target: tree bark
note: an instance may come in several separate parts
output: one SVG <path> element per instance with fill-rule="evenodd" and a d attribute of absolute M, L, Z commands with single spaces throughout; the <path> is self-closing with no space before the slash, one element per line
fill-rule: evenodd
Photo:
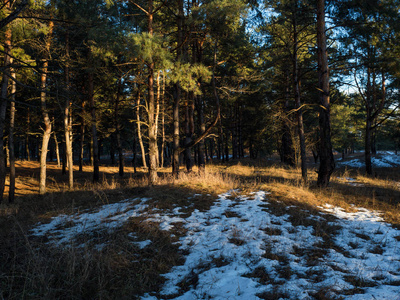
<path fill-rule="evenodd" d="M 187 172 L 191 172 L 192 170 L 193 164 L 193 160 L 191 152 L 191 148 L 190 145 L 192 141 L 193 129 L 193 93 L 191 93 L 185 98 L 187 98 L 185 102 L 185 120 L 184 124 L 185 132 L 184 147 L 184 151 L 185 163 Z"/>
<path fill-rule="evenodd" d="M 290 86 L 289 88 L 290 82 L 289 72 L 287 69 L 286 80 L 285 95 L 285 99 L 283 102 L 283 111 L 282 126 L 281 149 L 282 162 L 292 167 L 296 166 L 295 155 L 295 151 L 293 146 L 293 142 L 290 125 L 289 112 Z"/>
<path fill-rule="evenodd" d="M 80 136 L 79 155 L 79 172 L 82 172 L 83 170 L 84 156 L 84 149 L 85 129 L 85 120 L 84 116 L 85 110 L 85 101 L 82 97 L 81 105 L 82 111 L 81 109 L 80 124 Z"/>
<path fill-rule="evenodd" d="M 164 156 L 166 139 L 165 132 L 165 89 L 165 72 L 163 72 L 163 77 L 162 96 L 161 95 L 162 103 L 162 118 L 161 120 L 162 132 L 161 152 L 160 157 L 160 167 L 164 167 Z"/>
<path fill-rule="evenodd" d="M 60 154 L 59 145 L 55 131 L 53 133 L 53 139 L 54 141 L 56 154 L 57 166 L 59 168 L 61 167 Z"/>
<path fill-rule="evenodd" d="M 27 129 L 25 135 L 25 148 L 26 158 L 29 162 L 31 159 L 29 143 L 30 144 L 29 134 L 30 130 L 30 110 L 28 107 L 27 112 Z"/>
<path fill-rule="evenodd" d="M 177 83 L 174 88 L 174 92 L 173 115 L 173 149 L 172 168 L 172 172 L 174 176 L 178 176 L 180 167 L 180 163 L 179 158 L 180 154 L 179 150 L 180 146 L 180 127 L 179 112 L 181 93 L 181 89 L 179 85 L 179 83 Z"/>
<path fill-rule="evenodd" d="M 15 162 L 14 137 L 15 115 L 15 100 L 16 86 L 16 82 L 12 80 L 11 97 L 10 119 L 9 142 L 9 147 L 10 169 L 10 174 L 9 197 L 9 203 L 13 203 L 15 199 L 15 180 L 16 176 L 15 169 Z M 11 72 L 11 76 L 16 79 L 16 73 L 13 68 Z"/>
<path fill-rule="evenodd" d="M 335 168 L 334 156 L 333 155 L 331 139 L 330 110 L 329 74 L 325 26 L 325 0 L 317 0 L 317 33 L 318 55 L 319 92 L 320 104 L 319 119 L 320 137 L 319 148 L 320 163 L 318 175 L 317 185 L 321 187 L 327 187 L 329 183 L 331 174 L 332 174 Z"/>
<path fill-rule="evenodd" d="M 94 92 L 94 83 L 93 74 L 90 72 L 88 75 L 88 96 L 90 105 L 92 121 L 92 148 L 93 170 L 93 182 L 99 182 L 100 177 L 99 168 L 99 149 L 98 145 L 97 126 L 96 109 L 95 105 Z"/>
<path fill-rule="evenodd" d="M 200 134 L 201 135 L 205 132 L 206 128 L 206 126 L 204 120 L 204 107 L 203 98 L 201 95 L 197 96 L 197 109 L 199 126 Z M 199 145 L 198 166 L 200 174 L 203 174 L 205 171 L 205 163 L 206 165 L 205 158 L 205 140 L 202 140 L 199 144 Z"/>
<path fill-rule="evenodd" d="M 149 142 L 149 185 L 151 186 L 157 184 L 157 138 L 156 134 L 157 128 L 156 129 L 155 110 L 154 85 L 154 70 L 155 66 L 153 61 L 147 64 L 148 68 L 148 120 Z M 153 34 L 153 0 L 148 0 L 148 31 L 151 37 Z"/>
<path fill-rule="evenodd" d="M 147 169 L 146 156 L 143 141 L 141 131 L 140 109 L 140 91 L 139 91 L 137 99 L 136 108 L 137 126 L 137 131 L 140 148 L 141 149 L 142 161 L 143 167 Z"/>
<path fill-rule="evenodd" d="M 301 169 L 302 175 L 303 182 L 307 182 L 307 177 L 306 154 L 305 136 L 304 132 L 303 117 L 301 105 L 300 90 L 300 81 L 298 76 L 299 72 L 298 63 L 298 45 L 297 34 L 298 36 L 297 27 L 297 18 L 294 11 L 292 20 L 293 24 L 293 82 L 294 90 L 295 106 L 297 113 L 297 118 L 298 132 L 300 144 Z"/>
<path fill-rule="evenodd" d="M 44 125 L 44 130 L 42 138 L 42 143 L 40 159 L 40 166 L 39 189 L 39 194 L 44 195 L 46 192 L 46 176 L 47 158 L 48 146 L 51 134 L 52 127 L 47 108 L 46 104 L 47 96 L 46 92 L 47 84 L 47 75 L 49 62 L 48 61 L 50 51 L 52 35 L 54 26 L 54 22 L 50 20 L 49 25 L 49 31 L 46 40 L 45 50 L 46 52 L 45 57 L 42 68 L 41 72 L 40 83 L 41 90 L 40 97 L 42 114 Z"/>
<path fill-rule="evenodd" d="M 65 143 L 65 147 L 68 169 L 68 186 L 71 191 L 73 188 L 73 160 L 72 137 L 72 117 L 71 106 L 72 104 L 70 100 L 68 95 L 64 105 L 64 125 Z M 69 52 L 69 35 L 67 32 L 66 41 L 66 46 L 67 64 L 65 68 L 65 78 L 66 90 L 68 94 L 70 90 L 69 68 L 68 64 Z"/>
<path fill-rule="evenodd" d="M 121 138 L 120 130 L 119 117 L 119 108 L 120 96 L 122 85 L 122 77 L 120 77 L 118 81 L 117 92 L 117 94 L 115 100 L 114 120 L 115 126 L 116 138 L 118 155 L 119 167 L 119 176 L 122 177 L 124 176 L 124 158 L 122 149 Z"/>
<path fill-rule="evenodd" d="M 4 64 L 3 62 L 4 69 L 0 89 L 1 87 L 0 96 L 0 203 L 2 203 L 4 195 L 6 174 L 6 159 L 4 151 L 4 132 L 6 119 L 7 101 L 8 88 L 9 78 L 7 73 L 10 69 L 11 58 L 9 54 L 11 53 L 11 29 L 8 25 L 5 30 L 4 37 Z M 10 1 L 2 1 L 8 10 L 10 9 L 11 3 Z"/>
<path fill-rule="evenodd" d="M 180 153 L 180 126 L 179 113 L 181 94 L 181 88 L 179 82 L 174 85 L 174 92 L 173 115 L 173 148 L 172 169 L 172 173 L 174 176 L 178 176 L 180 167 L 180 163 L 179 159 Z M 177 56 L 176 60 L 179 61 L 182 57 L 182 50 L 184 38 L 183 35 L 184 13 L 183 0 L 178 0 L 177 30 L 177 44 L 180 45 L 177 52 Z"/>

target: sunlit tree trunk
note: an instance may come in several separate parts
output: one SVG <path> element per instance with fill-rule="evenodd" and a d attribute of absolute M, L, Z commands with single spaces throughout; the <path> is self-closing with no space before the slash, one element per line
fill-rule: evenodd
<path fill-rule="evenodd" d="M 67 98 L 64 105 L 64 123 L 65 145 L 66 157 L 68 168 L 68 179 L 69 177 L 68 183 L 69 189 L 73 189 L 73 160 L 72 137 L 72 119 L 71 104 L 69 96 L 70 89 L 69 68 L 68 64 L 69 62 L 68 60 L 65 69 L 65 81 L 67 94 Z M 66 41 L 66 49 L 67 61 L 69 58 L 69 35 L 67 32 Z"/>
<path fill-rule="evenodd" d="M 325 27 L 325 0 L 317 0 L 317 33 L 318 55 L 318 69 L 319 79 L 320 101 L 319 119 L 320 135 L 319 147 L 320 165 L 318 173 L 318 178 L 317 185 L 321 187 L 326 187 L 329 183 L 331 174 L 332 174 L 335 168 L 334 155 L 333 157 L 331 138 L 330 111 L 329 73 L 328 62 L 326 38 Z"/>
<path fill-rule="evenodd" d="M 139 91 L 137 99 L 136 108 L 137 126 L 137 131 L 139 143 L 141 151 L 142 159 L 142 163 L 144 168 L 147 168 L 146 157 L 145 150 L 142 137 L 141 129 L 140 110 L 140 100 L 141 96 L 140 91 Z"/>
<path fill-rule="evenodd" d="M 204 106 L 203 99 L 201 95 L 197 96 L 197 104 L 198 120 L 199 124 L 200 134 L 204 133 L 206 129 L 204 118 Z M 198 163 L 199 171 L 200 173 L 204 173 L 205 169 L 205 142 L 203 139 L 199 144 L 199 152 Z"/>
<path fill-rule="evenodd" d="M 180 151 L 179 153 L 180 143 L 180 126 L 179 113 L 181 94 L 181 88 L 178 82 L 174 87 L 174 92 L 173 115 L 173 147 L 172 170 L 173 176 L 177 176 L 179 173 L 180 164 L 179 159 Z M 182 0 L 178 0 L 177 30 L 177 41 L 180 46 L 177 52 L 177 62 L 182 58 L 182 44 L 184 40 L 183 32 L 184 14 L 184 7 L 183 9 L 184 1 Z"/>
<path fill-rule="evenodd" d="M 158 131 L 159 127 L 160 106 L 161 97 L 161 93 L 160 76 L 161 71 L 159 71 L 157 72 L 156 81 L 156 86 L 157 92 L 156 96 L 155 121 L 155 134 L 156 138 L 158 137 L 159 133 Z M 158 168 L 160 165 L 160 152 L 159 147 L 157 142 L 156 152 L 157 152 L 156 156 L 156 160 L 157 166 Z"/>
<path fill-rule="evenodd" d="M 8 25 L 5 30 L 4 37 L 4 59 L 3 64 L 4 70 L 1 83 L 0 100 L 0 203 L 3 202 L 3 196 L 5 188 L 6 170 L 6 159 L 4 151 L 4 132 L 6 119 L 7 101 L 8 88 L 9 78 L 7 72 L 11 71 L 10 70 L 11 56 L 10 58 L 11 48 L 11 29 Z M 6 9 L 10 9 L 11 3 L 10 1 L 4 1 L 3 2 Z"/>
<path fill-rule="evenodd" d="M 53 138 L 55 145 L 56 157 L 57 163 L 57 167 L 59 168 L 61 167 L 60 154 L 59 145 L 55 131 L 53 131 Z"/>
<path fill-rule="evenodd" d="M 14 137 L 15 115 L 16 108 L 15 110 L 15 99 L 16 87 L 16 83 L 13 79 L 12 83 L 11 94 L 10 120 L 9 141 L 9 148 L 10 170 L 10 174 L 9 197 L 9 203 L 13 203 L 15 199 L 15 180 L 16 176 L 15 169 L 15 160 Z M 11 77 L 15 79 L 16 77 L 16 72 L 12 68 Z"/>
<path fill-rule="evenodd" d="M 161 153 L 160 156 L 161 161 L 160 162 L 160 167 L 164 167 L 164 163 L 165 147 L 166 140 L 165 133 L 165 112 L 166 114 L 165 107 L 165 72 L 163 72 L 163 80 L 162 99 L 162 114 L 161 118 L 162 134 Z"/>
<path fill-rule="evenodd" d="M 155 113 L 154 83 L 154 70 L 155 66 L 153 61 L 147 64 L 148 68 L 148 115 L 149 155 L 149 186 L 156 184 L 157 180 L 157 143 Z M 148 31 L 151 36 L 153 35 L 153 0 L 148 0 Z"/>
<path fill-rule="evenodd" d="M 47 35 L 46 40 L 45 50 L 46 52 L 45 57 L 41 71 L 40 82 L 40 86 L 41 90 L 40 97 L 42 114 L 44 125 L 44 130 L 42 138 L 42 142 L 40 158 L 40 166 L 39 189 L 39 193 L 42 195 L 46 193 L 46 176 L 47 158 L 48 146 L 51 134 L 52 127 L 46 104 L 47 97 L 46 93 L 47 83 L 47 75 L 49 62 L 48 62 L 50 51 L 51 42 L 54 25 L 53 21 L 49 21 L 49 31 Z"/>

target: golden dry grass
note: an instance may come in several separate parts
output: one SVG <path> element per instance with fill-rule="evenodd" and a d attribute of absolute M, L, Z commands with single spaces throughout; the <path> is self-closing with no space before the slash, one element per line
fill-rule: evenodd
<path fill-rule="evenodd" d="M 119 231 L 110 236 L 104 236 L 105 240 L 112 240 L 111 246 L 100 251 L 68 249 L 48 249 L 39 241 L 30 241 L 28 229 L 38 221 L 44 221 L 61 213 L 69 214 L 84 209 L 131 198 L 148 197 L 149 209 L 171 210 L 177 206 L 181 207 L 181 212 L 189 216 L 193 210 L 208 210 L 220 193 L 235 189 L 239 193 L 248 193 L 263 190 L 270 193 L 271 208 L 277 212 L 290 213 L 293 222 L 305 223 L 305 211 L 312 213 L 318 211 L 318 207 L 329 204 L 351 210 L 356 206 L 382 211 L 386 220 L 396 225 L 400 224 L 400 176 L 398 170 L 378 170 L 379 177 L 368 177 L 353 169 L 339 169 L 333 174 L 330 186 L 323 190 L 316 186 L 317 174 L 313 168 L 308 171 L 309 179 L 307 184 L 303 183 L 300 170 L 286 167 L 268 162 L 248 162 L 208 165 L 206 171 L 200 176 L 196 167 L 192 173 L 181 172 L 178 177 L 173 177 L 168 169 L 159 169 L 159 181 L 156 186 L 148 187 L 146 170 L 140 168 L 136 174 L 131 167 L 125 167 L 126 175 L 119 179 L 117 167 L 101 166 L 101 183 L 92 183 L 91 166 L 85 166 L 82 173 L 75 169 L 75 187 L 70 191 L 67 186 L 67 176 L 54 164 L 48 165 L 48 193 L 43 196 L 38 196 L 38 162 L 17 162 L 17 199 L 14 205 L 4 204 L 0 205 L 0 238 L 3 242 L 0 246 L 0 252 L 7 254 L 0 257 L 0 278 L 0 298 L 42 297 L 63 299 L 93 295 L 98 298 L 119 298 L 124 294 L 137 295 L 156 290 L 163 282 L 161 274 L 180 262 L 182 254 L 177 251 L 176 241 L 140 217 L 133 218 Z M 150 239 L 154 241 L 154 247 L 144 250 L 135 248 L 127 237 L 132 231 L 141 240 Z M 315 230 L 324 236 L 325 248 L 330 246 L 329 231 L 335 229 L 326 224 L 314 223 Z M 181 228 L 174 233 L 177 238 L 185 230 Z M 287 209 L 290 204 L 306 209 Z"/>
<path fill-rule="evenodd" d="M 272 193 L 272 197 L 314 206 L 320 206 L 328 204 L 350 209 L 352 204 L 378 210 L 383 211 L 389 221 L 400 225 L 399 207 L 400 203 L 400 185 L 396 170 L 378 170 L 380 176 L 374 177 L 365 176 L 358 171 L 350 169 L 342 169 L 335 171 L 332 176 L 330 186 L 324 190 L 316 187 L 317 174 L 313 168 L 308 170 L 308 183 L 304 184 L 301 178 L 301 171 L 297 168 L 289 168 L 277 164 L 244 162 L 227 165 L 211 165 L 207 166 L 206 172 L 200 176 L 196 168 L 190 173 L 181 172 L 177 178 L 170 175 L 170 169 L 159 169 L 159 184 L 151 190 L 147 186 L 147 174 L 145 169 L 139 168 L 136 174 L 132 167 L 125 167 L 125 178 L 119 178 L 117 166 L 100 166 L 101 178 L 101 183 L 93 183 L 91 179 L 91 166 L 84 166 L 83 172 L 78 172 L 76 165 L 74 174 L 75 184 L 73 190 L 69 190 L 67 184 L 67 177 L 54 163 L 50 163 L 47 168 L 48 176 L 47 184 L 48 194 L 42 198 L 38 196 L 38 181 L 39 163 L 34 161 L 17 161 L 16 195 L 18 200 L 13 206 L 1 204 L 0 209 L 0 215 L 9 215 L 15 213 L 29 201 L 29 206 L 35 204 L 40 208 L 42 202 L 50 201 L 54 207 L 58 207 L 57 200 L 61 206 L 82 205 L 89 205 L 116 201 L 137 193 L 147 193 L 154 197 L 163 194 L 163 190 L 182 190 L 186 193 L 210 194 L 214 196 L 228 190 L 239 189 L 243 192 L 250 192 L 261 189 Z M 5 196 L 7 195 L 7 181 Z"/>

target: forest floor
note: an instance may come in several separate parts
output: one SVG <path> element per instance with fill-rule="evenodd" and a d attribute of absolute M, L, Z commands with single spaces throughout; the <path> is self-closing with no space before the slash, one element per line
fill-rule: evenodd
<path fill-rule="evenodd" d="M 302 183 L 300 170 L 287 168 L 279 164 L 276 157 L 257 162 L 248 160 L 209 165 L 205 174 L 199 177 L 195 171 L 190 174 L 182 173 L 178 179 L 171 178 L 168 168 L 160 170 L 160 181 L 157 186 L 147 187 L 146 170 L 127 167 L 124 178 L 118 178 L 118 168 L 105 165 L 101 167 L 101 183 L 91 183 L 91 166 L 85 166 L 82 172 L 75 171 L 75 188 L 70 192 L 67 187 L 67 176 L 55 165 L 50 163 L 48 169 L 48 194 L 37 196 L 39 163 L 23 161 L 17 163 L 17 199 L 14 205 L 0 204 L 0 299 L 400 299 L 400 157 L 391 152 L 383 152 L 374 157 L 374 176 L 364 176 L 362 152 L 352 155 L 343 160 L 337 157 L 337 168 L 327 189 L 321 189 L 316 186 L 315 166 L 309 162 L 309 184 Z"/>

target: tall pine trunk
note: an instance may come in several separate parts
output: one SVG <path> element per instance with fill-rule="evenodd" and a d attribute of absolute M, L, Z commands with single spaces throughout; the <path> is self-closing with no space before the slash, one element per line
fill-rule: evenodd
<path fill-rule="evenodd" d="M 160 159 L 160 167 L 164 167 L 165 146 L 166 141 L 165 130 L 165 86 L 165 72 L 163 72 L 163 78 L 162 93 L 161 97 L 162 101 L 162 114 L 161 118 L 162 134 L 161 150 Z"/>
<path fill-rule="evenodd" d="M 282 162 L 292 167 L 296 166 L 295 157 L 295 151 L 293 146 L 293 142 L 291 133 L 290 122 L 289 110 L 290 110 L 289 104 L 290 94 L 290 82 L 289 71 L 287 71 L 286 77 L 285 98 L 283 102 L 282 134 L 281 141 L 281 152 Z"/>
<path fill-rule="evenodd" d="M 4 151 L 4 132 L 6 119 L 7 101 L 8 88 L 9 78 L 7 73 L 10 69 L 11 58 L 9 54 L 11 53 L 11 29 L 8 25 L 5 30 L 4 41 L 4 61 L 3 65 L 4 69 L 0 89 L 1 87 L 0 96 L 0 203 L 2 203 L 4 195 L 6 174 L 6 159 Z M 7 9 L 10 9 L 11 4 L 10 0 L 9 2 L 3 1 Z"/>
<path fill-rule="evenodd" d="M 68 185 L 70 190 L 73 189 L 73 160 L 72 137 L 72 120 L 71 103 L 69 98 L 70 86 L 68 59 L 69 57 L 69 35 L 67 32 L 66 41 L 66 46 L 67 64 L 65 68 L 65 81 L 67 94 L 67 98 L 64 105 L 64 124 L 65 146 L 66 156 L 68 168 Z"/>
<path fill-rule="evenodd" d="M 99 167 L 99 149 L 98 145 L 97 126 L 96 109 L 94 95 L 94 83 L 93 74 L 90 72 L 88 75 L 88 92 L 92 121 L 91 119 L 92 125 L 92 149 L 93 171 L 93 182 L 98 182 L 100 178 Z"/>
<path fill-rule="evenodd" d="M 197 95 L 197 106 L 198 120 L 200 132 L 200 135 L 204 133 L 206 129 L 206 126 L 204 120 L 204 106 L 203 99 L 201 95 Z M 199 144 L 198 165 L 199 170 L 200 174 L 201 174 L 205 172 L 205 163 L 206 165 L 205 158 L 205 140 L 202 140 Z"/>
<path fill-rule="evenodd" d="M 179 112 L 181 93 L 181 89 L 179 85 L 179 83 L 177 83 L 174 88 L 174 92 L 173 115 L 173 148 L 172 167 L 172 171 L 173 175 L 177 176 L 179 174 L 180 164 L 179 158 L 180 154 L 179 152 L 180 144 L 180 127 Z"/>
<path fill-rule="evenodd" d="M 172 174 L 177 177 L 179 173 L 180 163 L 179 158 L 180 154 L 179 150 L 180 146 L 180 127 L 179 112 L 181 96 L 181 88 L 179 82 L 175 84 L 174 89 L 173 115 L 173 146 L 172 169 Z M 178 63 L 182 58 L 183 51 L 182 50 L 184 39 L 183 27 L 184 23 L 184 0 L 178 0 L 177 30 L 177 43 L 180 47 L 178 48 L 176 61 L 177 59 Z"/>
<path fill-rule="evenodd" d="M 83 172 L 84 150 L 85 130 L 85 120 L 84 116 L 85 110 L 85 101 L 82 97 L 81 103 L 81 107 L 80 126 L 80 131 L 79 158 L 79 172 Z"/>
<path fill-rule="evenodd" d="M 116 136 L 117 148 L 118 153 L 119 169 L 119 176 L 122 177 L 124 176 L 124 158 L 122 149 L 121 138 L 120 130 L 119 117 L 119 109 L 120 95 L 122 87 L 122 77 L 120 77 L 118 81 L 117 92 L 117 94 L 115 100 L 114 120 Z"/>
<path fill-rule="evenodd" d="M 40 81 L 40 86 L 41 90 L 40 94 L 41 108 L 44 125 L 44 130 L 42 138 L 42 143 L 40 157 L 40 166 L 39 189 L 39 193 L 42 195 L 46 193 L 46 176 L 47 158 L 48 146 L 51 134 L 52 127 L 51 122 L 47 108 L 46 104 L 47 96 L 46 92 L 47 84 L 47 76 L 49 61 L 48 62 L 50 52 L 51 42 L 54 24 L 52 20 L 49 23 L 49 31 L 46 38 L 45 51 L 46 51 L 44 60 L 41 72 Z"/>
<path fill-rule="evenodd" d="M 297 112 L 297 120 L 298 132 L 300 144 L 301 170 L 302 174 L 302 178 L 304 182 L 307 182 L 306 152 L 305 137 L 303 119 L 303 115 L 301 106 L 300 87 L 299 73 L 298 62 L 298 45 L 297 18 L 294 12 L 293 15 L 293 20 L 292 18 L 293 26 L 293 83 L 295 103 L 295 107 Z"/>
<path fill-rule="evenodd" d="M 329 70 L 328 63 L 327 49 L 325 27 L 325 0 L 317 0 L 317 33 L 318 55 L 318 66 L 320 98 L 319 124 L 320 130 L 320 138 L 319 145 L 320 149 L 319 153 L 320 159 L 320 163 L 318 175 L 317 185 L 321 187 L 327 187 L 329 183 L 331 174 L 332 174 L 335 168 L 334 156 L 333 155 L 331 139 L 330 110 Z"/>
<path fill-rule="evenodd" d="M 15 199 L 15 180 L 16 176 L 15 169 L 15 160 L 14 137 L 15 115 L 15 99 L 16 87 L 16 83 L 13 79 L 11 91 L 11 99 L 10 118 L 9 141 L 9 148 L 10 170 L 10 174 L 9 197 L 9 203 L 13 203 Z M 16 77 L 16 73 L 13 68 L 11 73 L 11 77 L 15 79 Z"/>
<path fill-rule="evenodd" d="M 155 110 L 154 85 L 154 70 L 155 66 L 153 61 L 147 64 L 148 68 L 148 114 L 149 148 L 149 185 L 155 185 L 157 181 L 157 139 L 156 132 L 157 132 L 155 116 L 156 111 Z M 148 0 L 148 31 L 151 37 L 153 34 L 153 0 Z"/>

